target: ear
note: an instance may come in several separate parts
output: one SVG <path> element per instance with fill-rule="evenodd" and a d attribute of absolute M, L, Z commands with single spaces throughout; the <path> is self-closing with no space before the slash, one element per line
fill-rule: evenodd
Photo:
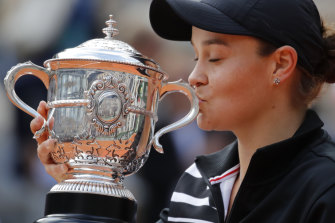
<path fill-rule="evenodd" d="M 296 50 L 293 47 L 289 46 L 283 46 L 279 48 L 272 54 L 276 63 L 275 70 L 274 68 L 273 75 L 273 80 L 274 84 L 279 84 L 278 79 L 280 83 L 282 83 L 286 81 L 291 77 L 293 76 L 297 63 L 298 58 Z"/>

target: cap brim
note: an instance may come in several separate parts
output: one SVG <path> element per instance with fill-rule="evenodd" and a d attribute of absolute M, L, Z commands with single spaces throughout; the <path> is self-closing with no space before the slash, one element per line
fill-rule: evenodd
<path fill-rule="evenodd" d="M 150 9 L 150 20 L 153 30 L 160 36 L 166 39 L 184 41 L 190 40 L 192 35 L 192 26 L 208 31 L 227 34 L 244 35 L 253 35 L 253 34 L 228 16 L 215 8 L 201 1 L 189 0 L 153 0 Z"/>

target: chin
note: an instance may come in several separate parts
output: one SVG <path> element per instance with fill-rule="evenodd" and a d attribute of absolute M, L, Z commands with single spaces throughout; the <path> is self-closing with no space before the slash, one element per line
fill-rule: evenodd
<path fill-rule="evenodd" d="M 205 131 L 210 131 L 214 130 L 212 125 L 201 118 L 201 115 L 198 115 L 197 120 L 197 124 L 199 128 Z"/>

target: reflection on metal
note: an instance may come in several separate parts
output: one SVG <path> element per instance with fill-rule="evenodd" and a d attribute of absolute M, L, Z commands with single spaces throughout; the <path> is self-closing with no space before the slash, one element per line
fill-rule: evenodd
<path fill-rule="evenodd" d="M 85 106 L 89 104 L 90 101 L 87 99 L 75 99 L 71 100 L 61 100 L 49 102 L 47 104 L 48 108 L 52 108 L 67 107 L 81 106 Z"/>
<path fill-rule="evenodd" d="M 102 30 L 104 34 L 106 34 L 105 40 L 106 39 L 111 39 L 119 33 L 118 29 L 115 28 L 116 23 L 117 23 L 114 19 L 113 21 L 113 17 L 114 16 L 110 15 L 110 19 L 107 21 L 106 22 L 107 27 Z"/>
<path fill-rule="evenodd" d="M 118 119 L 121 113 L 122 103 L 120 97 L 116 92 L 112 91 L 106 91 L 99 96 L 98 101 L 97 111 L 96 112 L 97 116 L 102 122 L 107 123 L 112 123 Z"/>

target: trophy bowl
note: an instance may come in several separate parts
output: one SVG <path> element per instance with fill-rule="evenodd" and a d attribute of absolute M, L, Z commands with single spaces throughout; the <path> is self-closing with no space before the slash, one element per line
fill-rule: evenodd
<path fill-rule="evenodd" d="M 114 26 L 116 22 L 110 17 L 103 31 L 107 36 L 102 39 L 92 39 L 74 48 L 66 49 L 45 62 L 43 67 L 27 62 L 14 66 L 7 74 L 4 81 L 8 97 L 19 108 L 34 117 L 39 116 L 38 112 L 23 102 L 16 94 L 14 88 L 16 81 L 23 75 L 34 75 L 42 81 L 48 90 L 47 106 L 49 107 L 48 117 L 44 122 L 42 129 L 37 132 L 34 137 L 39 137 L 44 131 L 48 131 L 50 137 L 56 141 L 55 149 L 50 153 L 55 163 L 64 163 L 68 165 L 67 179 L 53 186 L 48 196 L 59 197 L 53 203 L 62 196 L 72 194 L 74 199 L 85 196 L 98 195 L 135 201 L 134 197 L 130 191 L 124 187 L 123 182 L 124 177 L 134 173 L 140 169 L 148 158 L 151 146 L 162 154 L 163 150 L 159 142 L 159 137 L 166 133 L 182 127 L 193 121 L 199 111 L 197 98 L 192 88 L 184 81 L 167 82 L 167 76 L 155 61 L 142 55 L 129 45 L 113 38 L 119 32 Z M 188 114 L 180 120 L 154 133 L 159 101 L 167 94 L 173 92 L 181 92 L 189 98 L 191 104 L 191 108 Z M 85 208 L 78 213 L 86 214 L 89 210 Z M 46 207 L 46 211 L 57 207 Z M 62 206 L 61 212 L 66 212 Z"/>

